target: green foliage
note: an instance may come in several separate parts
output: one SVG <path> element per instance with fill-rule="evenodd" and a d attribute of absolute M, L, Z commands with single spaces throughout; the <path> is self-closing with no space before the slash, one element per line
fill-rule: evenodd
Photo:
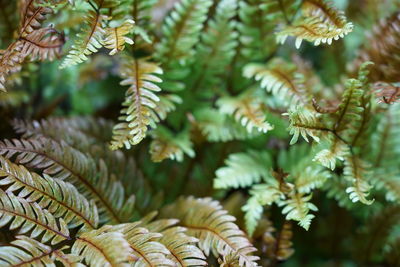
<path fill-rule="evenodd" d="M 0 0 L 0 202 L 0 266 L 275 266 L 287 260 L 290 266 L 311 265 L 397 266 L 399 261 L 400 140 L 399 1 L 255 0 L 28 0 L 10 1 Z"/>

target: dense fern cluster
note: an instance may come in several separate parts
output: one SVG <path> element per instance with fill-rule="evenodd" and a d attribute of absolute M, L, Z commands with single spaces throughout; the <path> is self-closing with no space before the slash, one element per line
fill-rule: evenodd
<path fill-rule="evenodd" d="M 397 266 L 400 258 L 400 142 L 399 1 L 254 0 L 0 0 L 0 92 L 0 132 L 0 266 L 273 266 L 286 261 L 295 265 L 347 264 Z"/>

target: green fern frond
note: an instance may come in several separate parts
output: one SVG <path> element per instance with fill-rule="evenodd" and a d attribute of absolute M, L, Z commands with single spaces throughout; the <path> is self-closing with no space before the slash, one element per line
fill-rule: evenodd
<path fill-rule="evenodd" d="M 369 168 L 368 164 L 357 157 L 357 156 L 351 155 L 346 157 L 344 163 L 345 163 L 344 172 L 344 177 L 352 183 L 352 186 L 348 187 L 346 190 L 352 202 L 356 202 L 359 201 L 367 205 L 371 205 L 374 201 L 374 199 L 370 200 L 367 200 L 371 186 L 368 182 L 368 177 L 370 173 L 368 169 Z"/>
<path fill-rule="evenodd" d="M 89 55 L 98 51 L 103 45 L 103 39 L 106 32 L 104 27 L 105 21 L 109 20 L 108 16 L 98 13 L 100 11 L 90 10 L 85 20 L 87 24 L 77 36 L 75 43 L 72 47 L 68 54 L 59 68 L 65 68 L 70 66 L 79 64 L 87 60 Z M 97 8 L 101 9 L 101 6 Z"/>
<path fill-rule="evenodd" d="M 124 146 L 128 149 L 133 145 L 138 144 L 146 135 L 149 125 L 154 126 L 154 121 L 158 121 L 157 112 L 157 102 L 159 102 L 159 97 L 154 93 L 162 90 L 156 83 L 160 83 L 162 80 L 154 74 L 162 74 L 162 70 L 157 64 L 145 61 L 146 60 L 129 59 L 127 58 L 123 63 L 121 67 L 121 75 L 124 79 L 121 83 L 121 85 L 128 85 L 130 86 L 126 93 L 126 98 L 123 104 L 124 107 L 121 111 L 122 116 L 119 118 L 122 122 L 116 125 L 113 131 L 114 135 L 111 144 L 111 149 L 117 149 Z"/>
<path fill-rule="evenodd" d="M 324 148 L 319 151 L 315 156 L 313 160 L 314 161 L 318 162 L 322 165 L 332 170 L 332 171 L 336 168 L 336 164 L 337 160 L 344 161 L 344 159 L 345 155 L 349 153 L 348 149 L 350 148 L 342 141 L 331 135 L 326 142 L 321 142 Z"/>
<path fill-rule="evenodd" d="M 305 141 L 309 142 L 308 136 L 318 143 L 321 137 L 325 135 L 329 135 L 329 129 L 325 127 L 325 126 L 321 120 L 319 114 L 310 110 L 306 109 L 302 107 L 298 107 L 295 109 L 289 110 L 285 115 L 289 116 L 290 123 L 289 128 L 290 134 L 293 135 L 290 143 L 291 145 L 295 144 L 298 140 L 299 136 L 302 136 Z"/>
<path fill-rule="evenodd" d="M 75 187 L 68 183 L 54 179 L 46 175 L 41 177 L 35 173 L 31 173 L 23 167 L 12 163 L 0 156 L 0 184 L 8 186 L 7 192 L 14 192 L 19 191 L 17 196 L 25 199 L 29 202 L 36 202 L 41 207 L 48 210 L 51 214 L 57 218 L 63 218 L 70 228 L 82 226 L 81 231 L 91 230 L 97 227 L 98 221 L 97 207 L 93 202 L 89 202 L 77 191 Z"/>
<path fill-rule="evenodd" d="M 236 97 L 226 97 L 220 98 L 217 102 L 217 104 L 221 113 L 234 116 L 235 120 L 242 124 L 248 131 L 250 134 L 254 128 L 261 132 L 266 133 L 274 128 L 266 120 L 265 109 L 264 111 L 263 105 L 258 96 L 251 90 L 247 91 Z"/>
<path fill-rule="evenodd" d="M 201 109 L 196 111 L 194 115 L 195 119 L 194 123 L 206 137 L 208 141 L 213 142 L 225 142 L 233 140 L 243 140 L 252 138 L 259 135 L 259 131 L 254 131 L 250 134 L 244 127 L 228 116 L 217 111 L 212 109 Z"/>
<path fill-rule="evenodd" d="M 272 165 L 272 160 L 270 154 L 264 151 L 255 151 L 253 150 L 246 153 L 238 153 L 229 155 L 228 159 L 225 161 L 226 167 L 219 168 L 216 172 L 216 177 L 214 180 L 214 187 L 219 189 L 238 188 L 242 188 L 247 187 L 259 182 L 263 179 L 265 181 L 271 177 Z"/>
<path fill-rule="evenodd" d="M 64 264 L 64 266 L 70 266 L 83 267 L 83 265 L 78 262 L 78 258 L 72 255 L 64 254 L 62 250 L 57 250 L 50 247 L 35 240 L 25 236 L 16 236 L 17 239 L 11 242 L 9 246 L 0 246 L 0 266 L 24 266 L 28 267 L 45 266 L 56 266 L 55 260 Z"/>
<path fill-rule="evenodd" d="M 304 78 L 302 74 L 296 71 L 297 69 L 294 64 L 290 64 L 279 58 L 275 58 L 275 59 L 266 64 L 250 63 L 244 67 L 243 74 L 246 78 L 253 78 L 257 81 L 260 81 L 260 86 L 269 92 L 283 100 L 287 104 L 299 104 L 308 105 L 311 97 L 305 89 L 304 86 Z"/>
<path fill-rule="evenodd" d="M 215 256 L 220 255 L 237 254 L 239 261 L 239 266 L 257 266 L 256 261 L 259 258 L 250 254 L 256 250 L 244 235 L 244 234 L 233 222 L 235 219 L 226 212 L 217 201 L 213 201 L 211 198 L 197 199 L 190 197 L 186 198 L 181 198 L 163 211 L 170 216 L 172 211 L 175 217 L 180 220 L 180 225 L 188 229 L 187 233 L 199 239 L 199 246 L 207 256 L 212 252 Z"/>
<path fill-rule="evenodd" d="M 294 21 L 292 25 L 289 25 L 277 33 L 277 41 L 283 44 L 286 40 L 288 36 L 292 36 L 296 37 L 296 48 L 301 47 L 302 40 L 306 40 L 313 43 L 317 46 L 323 43 L 331 44 L 333 40 L 337 40 L 342 38 L 353 30 L 353 25 L 351 22 L 347 22 L 346 18 L 343 13 L 339 11 L 329 3 L 323 0 L 309 0 L 303 1 L 302 8 L 302 16 Z"/>
<path fill-rule="evenodd" d="M 298 221 L 299 225 L 305 229 L 308 230 L 310 226 L 311 222 L 315 215 L 308 213 L 311 211 L 318 211 L 318 209 L 313 203 L 309 202 L 313 195 L 306 195 L 299 193 L 294 192 L 290 194 L 288 199 L 283 201 L 278 204 L 285 207 L 282 210 L 282 214 L 286 214 L 286 220 L 293 220 Z"/>
<path fill-rule="evenodd" d="M 213 18 L 207 23 L 206 28 L 200 39 L 200 42 L 196 49 L 196 64 L 193 65 L 194 71 L 194 75 L 192 76 L 193 84 L 191 90 L 203 89 L 217 84 L 221 75 L 228 66 L 235 54 L 235 49 L 238 43 L 237 40 L 238 35 L 236 31 L 236 21 L 232 19 L 236 16 L 237 10 L 237 0 L 222 0 L 217 5 Z"/>
<path fill-rule="evenodd" d="M 129 264 L 134 258 L 133 251 L 125 238 L 123 233 L 115 231 L 110 231 L 112 226 L 107 225 L 97 230 L 86 232 L 77 237 L 71 249 L 72 254 L 83 257 L 84 261 L 90 266 L 130 266 Z"/>
<path fill-rule="evenodd" d="M 240 33 L 241 51 L 240 51 L 244 58 L 252 60 L 262 60 L 268 57 L 276 49 L 275 40 L 273 35 L 276 25 L 288 19 L 289 20 L 293 17 L 297 8 L 298 4 L 296 0 L 283 0 L 279 1 L 273 0 L 252 0 L 248 1 L 239 1 L 239 15 L 241 23 L 237 26 Z"/>
<path fill-rule="evenodd" d="M 172 62 L 177 62 L 180 64 L 185 64 L 188 59 L 193 55 L 193 48 L 198 41 L 203 22 L 206 20 L 208 8 L 212 5 L 212 1 L 208 0 L 183 0 L 175 4 L 174 9 L 166 19 L 162 29 L 163 37 L 161 41 L 157 46 L 157 51 L 156 58 L 160 61 L 168 65 L 172 65 Z"/>
<path fill-rule="evenodd" d="M 68 228 L 65 222 L 61 219 L 56 220 L 56 218 L 48 211 L 42 208 L 36 203 L 28 203 L 25 199 L 14 196 L 12 193 L 7 193 L 0 189 L 0 226 L 1 228 L 10 223 L 12 223 L 7 227 L 11 230 L 18 229 L 18 234 L 25 234 L 30 232 L 30 237 L 35 238 L 39 236 L 42 243 L 50 242 L 53 245 L 70 239 Z"/>
<path fill-rule="evenodd" d="M 153 139 L 150 145 L 150 151 L 151 157 L 154 162 L 160 162 L 167 158 L 178 161 L 183 161 L 184 153 L 190 157 L 194 157 L 195 153 L 192 147 L 193 145 L 190 140 L 189 131 L 184 131 L 179 134 L 174 136 L 169 130 L 165 127 L 160 126 L 151 133 Z"/>

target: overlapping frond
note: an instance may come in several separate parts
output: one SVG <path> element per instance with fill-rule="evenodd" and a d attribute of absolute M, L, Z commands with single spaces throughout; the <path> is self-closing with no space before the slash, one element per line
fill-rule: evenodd
<path fill-rule="evenodd" d="M 270 154 L 265 151 L 256 151 L 252 150 L 245 153 L 241 153 L 231 154 L 225 162 L 227 166 L 219 168 L 216 172 L 216 177 L 214 180 L 214 187 L 227 189 L 230 188 L 240 188 L 247 187 L 259 182 L 263 179 L 265 180 L 271 177 L 272 161 Z"/>
<path fill-rule="evenodd" d="M 56 244 L 62 241 L 70 239 L 69 232 L 66 223 L 61 219 L 56 219 L 50 212 L 45 209 L 43 209 L 36 203 L 30 203 L 24 199 L 15 196 L 11 193 L 7 193 L 0 189 L 0 227 L 3 227 L 8 224 L 12 223 L 7 227 L 12 230 L 17 229 L 19 234 L 25 234 L 29 232 L 31 237 L 35 238 L 41 235 L 40 241 L 43 243 L 51 242 L 51 244 Z"/>
<path fill-rule="evenodd" d="M 133 257 L 131 256 L 133 262 L 133 266 L 137 267 L 166 266 L 174 266 L 174 262 L 168 258 L 170 252 L 163 244 L 158 241 L 162 236 L 162 234 L 158 233 L 149 232 L 146 228 L 140 227 L 140 223 L 130 223 L 128 224 L 123 224 L 117 225 L 112 227 L 111 231 L 117 231 L 123 234 L 128 243 L 130 248 L 132 252 Z"/>
<path fill-rule="evenodd" d="M 298 49 L 301 45 L 303 39 L 312 42 L 316 45 L 323 43 L 331 44 L 333 40 L 337 40 L 343 37 L 352 31 L 354 26 L 351 22 L 348 22 L 343 12 L 338 10 L 330 3 L 324 0 L 307 0 L 302 2 L 302 16 L 296 19 L 292 24 L 285 27 L 277 33 L 277 41 L 281 43 L 285 42 L 288 36 L 292 36 L 296 37 L 296 46 Z"/>
<path fill-rule="evenodd" d="M 114 128 L 113 132 L 114 136 L 111 142 L 111 149 L 117 149 L 124 146 L 129 149 L 133 145 L 138 144 L 146 135 L 149 126 L 155 126 L 155 122 L 158 120 L 157 109 L 157 102 L 159 102 L 159 98 L 155 93 L 162 90 L 156 83 L 163 81 L 155 75 L 162 74 L 162 69 L 156 64 L 144 60 L 130 59 L 126 59 L 121 67 L 121 75 L 124 79 L 120 84 L 130 86 L 126 93 L 126 98 L 123 104 L 124 107 L 121 111 L 121 115 L 120 119 L 122 122 L 117 124 Z"/>
<path fill-rule="evenodd" d="M 82 30 L 82 32 L 77 35 L 77 39 L 66 57 L 63 62 L 60 66 L 60 68 L 65 68 L 70 66 L 79 64 L 87 60 L 88 58 L 87 56 L 98 51 L 102 46 L 103 40 L 105 33 L 105 27 L 104 25 L 108 18 L 107 16 L 102 14 L 97 10 L 90 10 L 87 15 L 85 22 L 87 23 Z M 98 7 L 99 9 L 102 7 Z"/>
<path fill-rule="evenodd" d="M 20 71 L 22 63 L 23 63 L 27 57 L 33 60 L 39 59 L 40 60 L 52 59 L 60 54 L 64 41 L 64 36 L 51 27 L 42 28 L 42 24 L 46 17 L 54 11 L 50 8 L 42 5 L 44 2 L 40 0 L 35 1 L 31 0 L 23 0 L 21 3 L 20 26 L 18 30 L 18 38 L 8 46 L 6 50 L 0 53 L 0 91 L 6 91 L 5 87 L 6 77 L 10 74 Z"/>
<path fill-rule="evenodd" d="M 83 257 L 85 262 L 90 266 L 132 266 L 128 263 L 134 259 L 133 251 L 128 242 L 125 238 L 123 233 L 116 231 L 109 231 L 113 226 L 103 226 L 102 228 L 81 234 L 74 243 L 71 249 L 72 254 L 78 255 Z"/>
<path fill-rule="evenodd" d="M 239 266 L 257 266 L 258 257 L 251 255 L 256 249 L 253 247 L 244 234 L 233 222 L 235 219 L 226 212 L 217 201 L 213 201 L 211 198 L 197 199 L 191 197 L 179 199 L 173 204 L 165 209 L 164 212 L 170 215 L 173 210 L 175 217 L 180 220 L 180 225 L 188 229 L 187 233 L 199 239 L 199 246 L 207 256 L 211 252 L 215 255 L 221 255 L 236 254 L 239 260 Z"/>
<path fill-rule="evenodd" d="M 53 177 L 71 182 L 84 196 L 95 200 L 99 213 L 101 222 L 119 222 L 126 221 L 132 214 L 126 218 L 123 214 L 129 214 L 126 210 L 133 209 L 132 198 L 125 200 L 124 189 L 121 182 L 116 180 L 114 176 L 110 174 L 107 168 L 102 160 L 97 162 L 87 155 L 71 147 L 64 143 L 62 144 L 47 138 L 37 138 L 39 139 L 21 140 L 14 139 L 13 141 L 5 140 L 0 143 L 0 154 L 8 158 L 15 156 L 16 162 L 25 166 L 40 169 L 45 173 Z"/>
<path fill-rule="evenodd" d="M 24 266 L 28 267 L 49 266 L 56 266 L 55 260 L 62 263 L 66 266 L 75 266 L 79 267 L 84 266 L 78 262 L 78 258 L 72 255 L 64 254 L 62 250 L 57 250 L 50 247 L 35 240 L 25 236 L 16 236 L 17 239 L 11 242 L 9 246 L 0 246 L 0 266 Z"/>
<path fill-rule="evenodd" d="M 36 202 L 39 206 L 48 210 L 57 218 L 63 218 L 70 228 L 78 227 L 82 225 L 82 231 L 93 229 L 97 227 L 98 220 L 97 209 L 94 203 L 88 201 L 78 192 L 74 186 L 61 180 L 53 179 L 47 175 L 41 177 L 35 173 L 29 171 L 23 167 L 12 163 L 0 156 L 0 184 L 9 186 L 7 192 L 18 192 L 17 196 L 25 199 L 29 202 Z"/>

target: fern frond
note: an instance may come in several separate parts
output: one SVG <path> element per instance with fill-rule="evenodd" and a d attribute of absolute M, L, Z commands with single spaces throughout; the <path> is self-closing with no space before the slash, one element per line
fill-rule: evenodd
<path fill-rule="evenodd" d="M 302 40 L 306 40 L 313 43 L 317 46 L 323 43 L 331 44 L 333 40 L 337 40 L 342 38 L 353 30 L 353 24 L 347 21 L 343 13 L 334 8 L 331 4 L 323 0 L 308 0 L 303 2 L 302 9 L 302 16 L 295 21 L 277 33 L 277 41 L 283 44 L 286 40 L 288 36 L 292 36 L 296 37 L 296 48 L 301 47 Z"/>
<path fill-rule="evenodd" d="M 57 218 L 63 218 L 70 228 L 74 228 L 82 225 L 82 231 L 93 229 L 97 227 L 98 219 L 97 208 L 94 203 L 86 200 L 71 184 L 58 180 L 53 179 L 47 175 L 41 177 L 35 173 L 31 173 L 23 167 L 12 163 L 0 156 L 0 184 L 9 186 L 7 192 L 14 192 L 19 191 L 17 196 L 25 199 L 29 202 L 37 202 L 42 208 L 46 209 Z"/>
<path fill-rule="evenodd" d="M 292 137 L 290 144 L 295 144 L 298 140 L 300 134 L 306 142 L 309 142 L 308 136 L 312 138 L 315 142 L 320 142 L 320 137 L 324 136 L 329 134 L 329 129 L 325 127 L 325 126 L 320 118 L 319 114 L 316 113 L 302 107 L 298 107 L 295 109 L 289 110 L 285 115 L 289 115 L 290 124 L 288 128 Z"/>
<path fill-rule="evenodd" d="M 190 137 L 188 131 L 184 131 L 179 134 L 175 136 L 168 129 L 164 127 L 160 126 L 151 133 L 153 140 L 150 145 L 150 151 L 151 157 L 154 162 L 160 162 L 165 159 L 170 158 L 171 160 L 182 161 L 185 153 L 190 157 L 194 157 L 195 153 L 192 147 L 193 145 L 190 140 Z"/>
<path fill-rule="evenodd" d="M 134 258 L 133 251 L 124 236 L 124 234 L 116 231 L 109 231 L 113 226 L 106 225 L 99 229 L 83 233 L 83 234 L 77 237 L 71 249 L 72 254 L 82 256 L 87 264 L 91 266 L 130 266 L 129 262 Z"/>
<path fill-rule="evenodd" d="M 90 10 L 85 20 L 87 25 L 83 28 L 81 33 L 77 34 L 77 38 L 74 44 L 64 60 L 60 66 L 60 68 L 65 68 L 70 66 L 79 64 L 87 60 L 88 58 L 87 56 L 98 51 L 103 45 L 103 39 L 105 34 L 104 23 L 108 20 L 108 16 L 98 13 L 100 11 Z M 101 9 L 101 6 L 97 8 Z"/>
<path fill-rule="evenodd" d="M 374 201 L 374 199 L 370 200 L 367 200 L 371 186 L 368 182 L 368 177 L 369 173 L 368 168 L 368 164 L 357 157 L 352 155 L 345 158 L 344 176 L 352 183 L 352 186 L 347 188 L 346 191 L 349 195 L 349 196 L 353 203 L 359 201 L 367 205 L 371 205 Z"/>
<path fill-rule="evenodd" d="M 122 116 L 120 118 L 121 122 L 114 127 L 113 134 L 113 141 L 111 141 L 111 149 L 117 149 L 124 146 L 128 149 L 133 145 L 137 144 L 145 137 L 149 126 L 154 126 L 154 122 L 158 120 L 157 113 L 157 102 L 159 102 L 159 97 L 154 93 L 161 91 L 160 87 L 155 83 L 160 83 L 162 80 L 154 74 L 162 74 L 162 70 L 157 64 L 145 61 L 146 60 L 126 59 L 121 67 L 121 75 L 124 79 L 121 83 L 121 85 L 128 85 L 130 86 L 126 93 L 126 98 L 123 104 L 124 107 L 121 111 Z"/>
<path fill-rule="evenodd" d="M 235 219 L 224 211 L 219 203 L 209 198 L 197 199 L 190 197 L 180 199 L 164 210 L 170 217 L 172 210 L 176 218 L 180 220 L 180 225 L 188 229 L 188 234 L 193 236 L 199 239 L 199 246 L 207 256 L 211 252 L 215 255 L 223 255 L 234 254 L 238 255 L 239 261 L 239 266 L 257 266 L 256 261 L 259 258 L 250 254 L 256 250 L 251 244 L 242 232 L 233 222 Z"/>
<path fill-rule="evenodd" d="M 276 25 L 283 21 L 291 19 L 295 13 L 298 5 L 295 0 L 283 0 L 279 1 L 273 0 L 252 0 L 248 1 L 239 1 L 239 15 L 241 23 L 237 26 L 240 33 L 241 50 L 240 51 L 244 58 L 258 61 L 267 58 L 276 48 L 276 46 L 273 34 Z"/>
<path fill-rule="evenodd" d="M 342 141 L 336 138 L 337 137 L 330 136 L 330 138 L 323 144 L 325 148 L 324 148 L 317 153 L 314 158 L 313 161 L 319 162 L 322 165 L 332 170 L 332 171 L 336 168 L 336 164 L 337 160 L 343 161 L 346 154 L 349 153 L 348 148 L 348 146 Z"/>
<path fill-rule="evenodd" d="M 119 52 L 125 49 L 125 44 L 129 44 L 132 45 L 134 41 L 130 38 L 125 35 L 127 35 L 131 33 L 134 27 L 134 21 L 132 20 L 126 20 L 119 26 L 105 29 L 104 43 L 104 47 L 105 47 L 111 50 L 109 54 L 114 55 Z"/>
<path fill-rule="evenodd" d="M 371 73 L 369 76 L 372 82 L 377 82 L 381 81 L 388 82 L 399 82 L 399 71 L 400 62 L 398 57 L 392 55 L 398 55 L 399 51 L 398 45 L 400 38 L 400 32 L 397 30 L 400 25 L 400 13 L 397 11 L 389 17 L 385 19 L 381 19 L 374 27 L 371 33 L 367 33 L 367 39 L 363 44 L 356 59 L 352 63 L 349 68 L 352 72 L 356 73 L 361 65 L 366 61 L 370 61 L 374 62 L 374 66 L 371 69 Z"/>
<path fill-rule="evenodd" d="M 220 168 L 216 171 L 216 177 L 214 180 L 214 188 L 220 189 L 237 188 L 244 188 L 260 182 L 262 179 L 266 180 L 271 177 L 272 161 L 270 154 L 264 151 L 265 152 L 251 150 L 245 153 L 241 153 L 231 154 L 225 162 L 227 166 Z"/>
<path fill-rule="evenodd" d="M 305 195 L 300 193 L 292 192 L 287 200 L 286 199 L 278 204 L 286 206 L 282 210 L 282 214 L 286 214 L 286 220 L 293 220 L 298 221 L 299 225 L 305 229 L 308 230 L 310 226 L 311 222 L 315 215 L 308 213 L 311 211 L 318 211 L 318 209 L 313 203 L 309 202 L 313 195 Z"/>
<path fill-rule="evenodd" d="M 184 0 L 175 4 L 174 9 L 166 19 L 162 29 L 163 37 L 160 43 L 158 44 L 156 58 L 162 62 L 169 65 L 173 62 L 178 62 L 184 65 L 193 53 L 193 48 L 198 41 L 203 22 L 206 20 L 208 8 L 212 5 L 212 1 L 208 0 Z"/>
<path fill-rule="evenodd" d="M 131 223 L 127 224 L 123 224 L 117 225 L 112 227 L 112 231 L 117 231 L 123 234 L 128 242 L 130 248 L 131 248 L 134 260 L 133 266 L 149 266 L 174 266 L 174 262 L 167 258 L 170 253 L 170 251 L 161 243 L 157 241 L 163 236 L 158 233 L 149 232 L 146 228 L 140 227 L 140 223 Z"/>
<path fill-rule="evenodd" d="M 206 26 L 206 30 L 202 33 L 199 44 L 196 49 L 196 64 L 193 65 L 194 71 L 194 75 L 192 76 L 193 84 L 190 89 L 194 91 L 203 89 L 217 84 L 221 75 L 228 66 L 235 54 L 235 49 L 238 43 L 237 40 L 238 34 L 236 31 L 236 21 L 232 19 L 236 16 L 237 10 L 237 0 L 222 0 L 217 4 L 213 19 L 209 20 Z"/>
<path fill-rule="evenodd" d="M 83 267 L 83 264 L 78 263 L 78 258 L 72 255 L 64 254 L 62 250 L 53 249 L 50 247 L 35 240 L 25 236 L 16 236 L 17 240 L 12 241 L 9 246 L 0 246 L 0 266 L 33 266 L 31 267 L 39 266 L 56 266 L 55 261 L 61 262 L 66 266 L 70 266 Z"/>
<path fill-rule="evenodd" d="M 234 116 L 235 120 L 239 122 L 251 133 L 254 128 L 261 132 L 266 133 L 274 128 L 266 120 L 265 110 L 263 108 L 263 104 L 255 93 L 251 91 L 249 92 L 247 91 L 236 97 L 226 97 L 220 98 L 217 102 L 220 112 L 225 114 Z"/>
<path fill-rule="evenodd" d="M 162 234 L 162 237 L 157 241 L 164 245 L 171 253 L 166 256 L 178 266 L 206 266 L 207 264 L 205 256 L 199 248 L 197 248 L 195 244 L 198 243 L 198 239 L 187 235 L 186 234 L 187 229 L 177 226 L 178 220 L 170 219 L 160 219 L 144 225 L 148 230 L 152 232 L 156 232 Z"/>
<path fill-rule="evenodd" d="M 194 123 L 206 137 L 208 141 L 213 142 L 225 142 L 233 140 L 243 140 L 252 138 L 260 134 L 257 130 L 250 133 L 241 125 L 226 115 L 221 113 L 216 110 L 210 109 L 201 109 L 196 111 L 194 115 L 195 119 Z"/>
<path fill-rule="evenodd" d="M 274 255 L 276 259 L 281 261 L 286 260 L 291 256 L 293 255 L 294 251 L 293 247 L 292 249 L 293 244 L 291 240 L 293 236 L 292 225 L 289 221 L 285 221 L 282 226 L 282 228 L 280 232 L 275 241 L 275 251 Z"/>
<path fill-rule="evenodd" d="M 393 84 L 385 83 L 375 83 L 373 86 L 376 96 L 379 98 L 379 102 L 383 102 L 387 104 L 399 103 L 400 99 L 400 86 L 397 86 Z"/>
<path fill-rule="evenodd" d="M 8 228 L 12 230 L 17 229 L 19 234 L 25 234 L 29 232 L 31 237 L 34 238 L 41 236 L 40 240 L 43 243 L 51 242 L 52 245 L 65 240 L 70 240 L 69 232 L 66 223 L 61 219 L 57 220 L 50 212 L 42 208 L 36 203 L 28 203 L 25 199 L 14 196 L 12 193 L 7 193 L 0 189 L 0 227 L 3 227 L 8 224 L 11 223 Z"/>
<path fill-rule="evenodd" d="M 48 27 L 46 28 L 42 28 L 34 31 L 25 36 L 20 38 L 24 42 L 20 52 L 24 58 L 28 57 L 32 60 L 38 60 L 42 61 L 47 60 L 52 60 L 59 57 L 61 53 L 61 50 L 65 42 L 64 35 L 60 33 L 52 27 Z"/>
<path fill-rule="evenodd" d="M 77 258 L 71 255 L 66 255 L 60 250 L 56 250 L 48 246 L 28 237 L 24 236 L 16 236 L 17 240 L 11 242 L 9 246 L 0 246 L 0 266 L 24 266 L 28 267 L 45 266 L 56 266 L 55 261 L 63 262 L 65 266 L 70 266 L 83 267 L 83 265 L 79 263 Z"/>
<path fill-rule="evenodd" d="M 133 209 L 132 203 L 129 199 L 125 201 L 124 189 L 120 181 L 117 181 L 115 177 L 109 174 L 108 170 L 103 161 L 96 163 L 93 159 L 64 143 L 62 144 L 47 138 L 40 138 L 33 140 L 8 140 L 0 141 L 0 154 L 8 158 L 16 156 L 15 162 L 26 165 L 25 166 L 44 170 L 43 172 L 55 178 L 64 179 L 75 185 L 79 192 L 89 199 L 94 199 L 99 211 L 100 222 L 122 222 L 128 220 L 123 214 L 127 214 L 124 210 L 129 209 Z"/>
<path fill-rule="evenodd" d="M 296 104 L 300 103 L 306 106 L 311 98 L 303 86 L 304 80 L 304 76 L 296 71 L 296 66 L 288 63 L 279 58 L 277 58 L 266 64 L 250 63 L 244 67 L 243 74 L 246 78 L 253 78 L 257 81 L 260 81 L 260 87 L 285 101 L 288 104 Z"/>
<path fill-rule="evenodd" d="M 253 185 L 249 193 L 250 193 L 250 197 L 246 203 L 242 208 L 242 210 L 245 214 L 245 220 L 246 230 L 248 231 L 249 235 L 253 234 L 261 218 L 263 211 L 263 206 L 271 205 L 275 202 L 278 203 L 286 198 L 287 193 L 292 190 L 293 184 L 287 183 L 282 179 L 285 177 L 279 177 L 278 173 L 274 173 L 274 177 L 266 180 L 265 183 Z"/>

